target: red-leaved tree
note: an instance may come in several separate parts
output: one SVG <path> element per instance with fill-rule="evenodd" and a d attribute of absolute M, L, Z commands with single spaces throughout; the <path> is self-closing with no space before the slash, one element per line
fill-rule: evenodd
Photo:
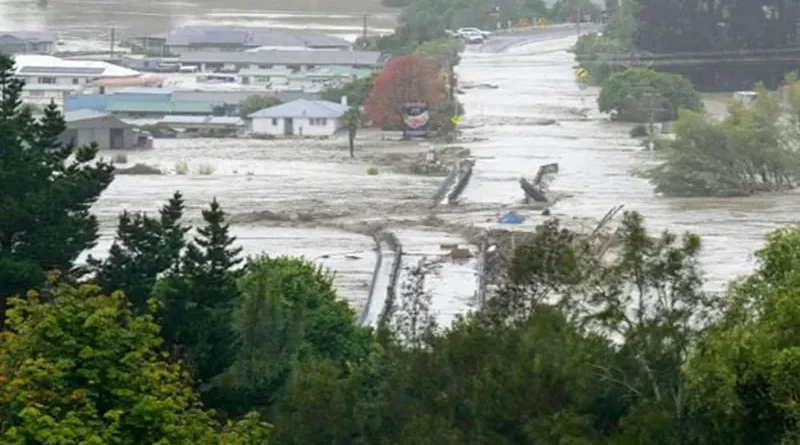
<path fill-rule="evenodd" d="M 375 79 L 373 88 L 365 104 L 365 113 L 374 125 L 387 129 L 397 130 L 402 128 L 403 120 L 403 104 L 411 102 L 426 102 L 432 111 L 446 100 L 445 82 L 441 76 L 435 62 L 412 55 L 399 55 L 388 61 L 382 73 Z"/>

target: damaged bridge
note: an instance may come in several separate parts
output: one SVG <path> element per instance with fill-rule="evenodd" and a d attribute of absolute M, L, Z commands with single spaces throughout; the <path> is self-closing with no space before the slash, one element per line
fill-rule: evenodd
<path fill-rule="evenodd" d="M 533 202 L 538 203 L 548 203 L 549 199 L 546 195 L 548 184 L 552 177 L 559 172 L 559 163 L 552 163 L 540 166 L 532 182 L 528 182 L 525 178 L 520 178 L 520 186 L 524 193 L 524 201 L 527 205 Z"/>
<path fill-rule="evenodd" d="M 456 205 L 459 198 L 468 185 L 471 179 L 475 162 L 474 160 L 464 160 L 459 163 L 458 167 L 453 170 L 445 179 L 439 187 L 433 196 L 433 201 L 432 208 L 445 203 L 452 205 Z"/>

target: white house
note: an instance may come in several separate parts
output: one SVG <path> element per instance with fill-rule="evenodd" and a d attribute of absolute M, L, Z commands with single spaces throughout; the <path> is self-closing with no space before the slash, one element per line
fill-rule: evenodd
<path fill-rule="evenodd" d="M 330 136 L 343 127 L 342 116 L 348 109 L 345 96 L 341 103 L 319 100 L 312 100 L 300 99 L 258 111 L 247 116 L 252 120 L 252 133 L 279 136 Z"/>
<path fill-rule="evenodd" d="M 15 76 L 26 82 L 22 97 L 23 102 L 39 105 L 48 105 L 52 99 L 58 105 L 63 105 L 64 96 L 81 92 L 91 83 L 96 80 L 109 79 L 135 78 L 140 76 L 140 72 L 101 61 L 88 61 L 66 60 L 57 57 L 46 55 L 19 55 L 14 58 L 16 63 Z"/>

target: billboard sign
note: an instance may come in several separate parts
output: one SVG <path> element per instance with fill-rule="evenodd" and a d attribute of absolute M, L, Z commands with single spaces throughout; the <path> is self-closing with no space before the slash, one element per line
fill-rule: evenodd
<path fill-rule="evenodd" d="M 413 103 L 406 103 L 403 108 L 403 134 L 404 138 L 419 137 L 428 137 L 428 126 L 430 119 L 430 111 L 427 103 L 421 102 L 415 102 Z"/>

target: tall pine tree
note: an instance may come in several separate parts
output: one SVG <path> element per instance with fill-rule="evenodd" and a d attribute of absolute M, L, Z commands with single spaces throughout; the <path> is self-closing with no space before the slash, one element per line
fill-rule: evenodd
<path fill-rule="evenodd" d="M 73 268 L 75 259 L 84 251 L 94 246 L 98 237 L 98 223 L 89 209 L 113 180 L 113 165 L 97 158 L 98 150 L 97 145 L 77 147 L 62 143 L 61 136 L 67 128 L 64 119 L 53 103 L 45 109 L 44 117 L 39 120 L 34 119 L 29 108 L 21 106 L 22 81 L 14 77 L 14 62 L 12 58 L 0 53 L 0 330 L 3 326 L 6 300 L 11 296 L 22 293 L 43 283 L 46 271 L 57 269 L 67 274 Z"/>
<path fill-rule="evenodd" d="M 234 246 L 236 238 L 229 234 L 229 225 L 225 223 L 225 213 L 215 198 L 207 210 L 201 212 L 206 225 L 197 229 L 197 235 L 188 244 L 179 270 L 167 277 L 160 284 L 157 292 L 165 308 L 162 324 L 169 347 L 193 366 L 198 381 L 206 384 L 232 364 L 234 352 L 231 315 L 238 292 L 236 282 L 242 273 L 239 267 L 243 260 L 239 257 L 243 248 Z"/>
<path fill-rule="evenodd" d="M 110 250 L 108 258 L 102 261 L 90 258 L 88 263 L 96 268 L 98 281 L 103 289 L 108 293 L 118 290 L 124 291 L 138 312 L 143 313 L 147 306 L 147 301 L 152 295 L 154 286 L 159 275 L 169 270 L 177 270 L 180 263 L 180 255 L 185 245 L 184 236 L 190 230 L 179 223 L 185 209 L 182 195 L 176 191 L 167 204 L 163 206 L 157 219 L 142 213 L 131 214 L 125 211 L 120 215 L 116 239 Z"/>

